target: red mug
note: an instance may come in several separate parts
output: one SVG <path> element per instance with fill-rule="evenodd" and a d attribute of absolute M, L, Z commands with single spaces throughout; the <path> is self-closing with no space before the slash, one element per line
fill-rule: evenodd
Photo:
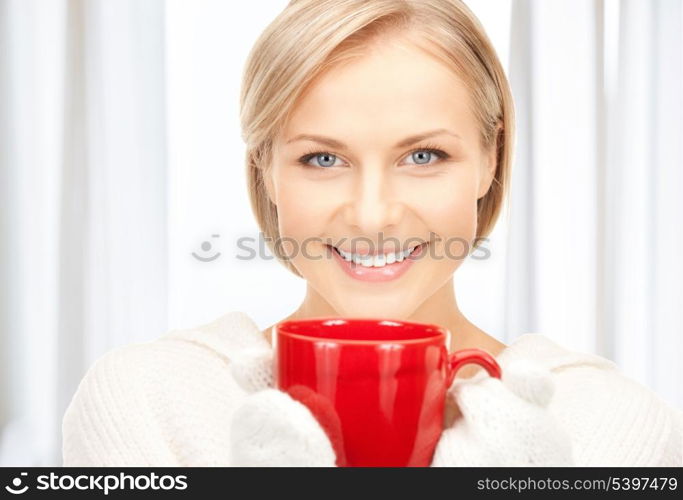
<path fill-rule="evenodd" d="M 309 408 L 329 437 L 336 454 L 336 466 L 429 466 L 443 428 L 446 391 L 451 385 L 459 368 L 468 363 L 480 364 L 492 377 L 501 378 L 501 369 L 494 357 L 481 349 L 464 349 L 449 354 L 446 346 L 451 332 L 436 325 L 398 320 L 368 319 L 317 318 L 276 323 L 274 339 L 274 366 L 275 386 Z"/>

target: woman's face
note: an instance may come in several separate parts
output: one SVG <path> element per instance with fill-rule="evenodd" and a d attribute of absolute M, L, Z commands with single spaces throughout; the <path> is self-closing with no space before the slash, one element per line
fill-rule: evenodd
<path fill-rule="evenodd" d="M 470 109 L 468 91 L 453 71 L 408 42 L 384 40 L 368 55 L 326 72 L 302 95 L 282 134 L 275 139 L 272 169 L 265 179 L 269 194 L 277 208 L 282 246 L 310 287 L 337 313 L 343 316 L 408 318 L 421 305 L 451 284 L 452 275 L 470 250 L 476 233 L 476 201 L 488 191 L 495 169 L 495 156 L 481 150 L 478 125 Z M 328 244 L 360 254 L 385 254 L 384 260 L 363 258 L 370 267 L 346 261 Z M 401 260 L 393 252 L 407 249 L 423 242 L 420 255 Z M 407 139 L 437 131 L 435 135 L 415 141 Z"/>

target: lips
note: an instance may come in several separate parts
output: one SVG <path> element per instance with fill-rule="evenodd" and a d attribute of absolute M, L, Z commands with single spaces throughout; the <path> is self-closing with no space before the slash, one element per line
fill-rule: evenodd
<path fill-rule="evenodd" d="M 424 242 L 416 247 L 409 256 L 401 261 L 390 263 L 384 263 L 379 266 L 368 266 L 345 260 L 336 248 L 329 245 L 326 245 L 334 249 L 333 255 L 336 262 L 347 275 L 356 280 L 370 282 L 383 282 L 396 280 L 402 276 L 415 263 L 416 259 L 423 252 L 428 244 L 428 242 Z"/>

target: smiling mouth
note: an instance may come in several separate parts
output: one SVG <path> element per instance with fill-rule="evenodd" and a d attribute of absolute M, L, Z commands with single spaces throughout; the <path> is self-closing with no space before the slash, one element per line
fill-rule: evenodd
<path fill-rule="evenodd" d="M 400 264 L 404 259 L 408 259 L 416 253 L 419 249 L 426 247 L 429 242 L 426 241 L 414 247 L 409 254 L 404 254 L 401 260 L 397 260 L 389 264 L 385 264 L 385 266 L 389 266 L 395 264 L 393 263 Z M 325 246 L 334 250 L 337 255 L 346 260 L 345 254 L 350 255 L 346 252 L 342 253 L 338 248 L 332 245 L 325 244 Z M 346 261 L 350 264 L 361 265 L 363 264 L 358 263 L 353 259 Z M 396 255 L 402 252 L 393 252 L 393 255 Z M 386 256 L 390 254 L 384 254 L 386 260 Z M 373 267 L 371 266 L 365 266 L 368 267 Z"/>
<path fill-rule="evenodd" d="M 333 246 L 325 244 L 334 250 L 333 255 L 335 260 L 343 271 L 350 277 L 360 281 L 375 282 L 383 282 L 395 280 L 401 277 L 413 265 L 424 252 L 429 242 L 425 242 L 407 251 L 392 254 L 368 255 L 351 254 L 341 251 Z"/>

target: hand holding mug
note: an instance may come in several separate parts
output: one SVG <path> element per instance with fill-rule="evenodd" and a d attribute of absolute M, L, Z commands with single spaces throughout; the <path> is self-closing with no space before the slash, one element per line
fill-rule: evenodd
<path fill-rule="evenodd" d="M 246 349 L 230 360 L 230 369 L 234 379 L 248 394 L 244 402 L 233 415 L 231 423 L 231 465 L 250 467 L 276 467 L 280 466 L 305 467 L 336 467 L 336 454 L 326 433 L 307 406 L 291 397 L 288 393 L 273 388 L 273 349 L 261 347 L 257 349 Z"/>
<path fill-rule="evenodd" d="M 317 435 L 310 428 L 322 427 L 334 451 L 337 465 L 414 466 L 428 466 L 442 430 L 445 394 L 459 368 L 467 363 L 480 363 L 493 377 L 500 377 L 500 370 L 495 360 L 487 352 L 476 349 L 467 349 L 448 354 L 445 345 L 449 332 L 433 325 L 389 320 L 360 320 L 324 319 L 283 322 L 276 326 L 276 385 L 303 406 L 287 405 L 289 400 L 274 392 L 266 390 L 250 399 L 233 420 L 235 440 L 244 435 L 254 436 L 254 426 L 259 421 L 260 429 L 279 428 L 279 434 L 268 439 L 284 441 L 286 427 L 300 438 Z M 253 377 L 239 360 L 232 365 L 235 378 L 254 388 Z M 251 355 L 251 365 L 257 367 L 256 373 L 263 373 L 267 368 L 271 353 L 262 352 Z M 284 415 L 298 415 L 300 422 L 307 423 L 305 432 L 297 433 L 297 423 L 288 427 L 283 422 Z M 257 450 L 262 450 L 274 444 L 260 443 Z M 314 416 L 313 420 L 305 418 L 307 408 Z M 292 450 L 297 445 L 289 442 L 285 448 Z M 233 453 L 239 457 L 241 447 L 237 446 Z M 261 388 L 274 385 L 261 382 Z"/>
<path fill-rule="evenodd" d="M 574 466 L 571 438 L 547 408 L 555 390 L 551 372 L 528 361 L 517 360 L 502 365 L 502 380 L 476 375 L 470 379 L 456 380 L 448 393 L 453 396 L 463 416 L 443 432 L 436 449 L 432 463 L 433 467 L 476 466 L 494 467 L 517 466 Z"/>
<path fill-rule="evenodd" d="M 456 380 L 449 390 L 462 412 L 462 417 L 442 433 L 436 447 L 431 466 L 436 467 L 481 466 L 562 466 L 573 465 L 570 437 L 559 426 L 547 408 L 554 391 L 550 374 L 527 363 L 515 362 L 503 365 L 503 380 L 476 375 L 470 379 Z M 307 407 L 284 392 L 272 388 L 272 383 L 256 385 L 255 380 L 266 381 L 273 353 L 261 351 L 242 357 L 233 364 L 233 370 L 240 385 L 251 393 L 234 416 L 231 436 L 234 466 L 306 466 L 335 467 L 336 455 L 332 444 L 321 426 Z"/>

